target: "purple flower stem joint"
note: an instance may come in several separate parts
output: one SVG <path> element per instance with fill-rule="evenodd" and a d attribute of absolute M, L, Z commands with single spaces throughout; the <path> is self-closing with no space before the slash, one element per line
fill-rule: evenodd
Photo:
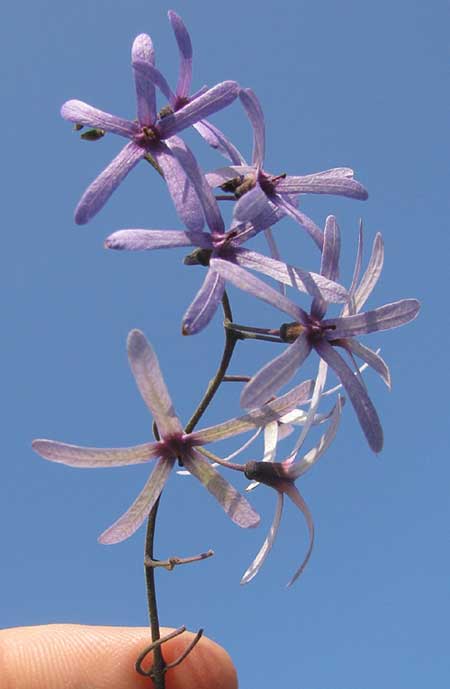
<path fill-rule="evenodd" d="M 347 395 L 371 449 L 379 453 L 384 445 L 381 423 L 361 375 L 370 366 L 390 388 L 390 370 L 379 354 L 360 342 L 358 337 L 398 327 L 416 318 L 420 307 L 416 299 L 404 299 L 373 309 L 361 311 L 380 277 L 385 252 L 381 234 L 376 235 L 368 265 L 362 276 L 363 234 L 360 225 L 353 278 L 348 289 L 339 283 L 341 236 L 336 218 L 329 214 L 323 230 L 298 207 L 303 194 L 335 195 L 365 201 L 369 194 L 348 166 L 306 175 L 272 174 L 263 169 L 266 144 L 266 128 L 262 106 L 253 91 L 229 80 L 191 92 L 193 51 L 190 36 L 181 18 L 173 10 L 168 13 L 180 56 L 178 81 L 173 91 L 157 66 L 152 39 L 141 33 L 133 42 L 131 58 L 136 94 L 136 119 L 128 120 L 72 99 L 62 106 L 61 115 L 74 124 L 84 140 L 96 141 L 111 132 L 127 140 L 124 147 L 83 193 L 75 212 L 75 222 L 85 225 L 101 210 L 116 189 L 141 159 L 151 162 L 163 178 L 184 229 L 124 229 L 111 233 L 105 240 L 106 249 L 140 251 L 191 248 L 184 265 L 199 265 L 207 270 L 203 283 L 181 320 L 182 335 L 194 335 L 207 328 L 221 304 L 224 317 L 224 349 L 216 372 L 185 428 L 177 415 L 154 352 L 142 332 L 134 329 L 128 336 L 128 359 L 140 393 L 152 416 L 155 440 L 128 448 L 93 448 L 42 439 L 33 441 L 33 449 L 47 460 L 81 468 L 105 468 L 152 462 L 152 471 L 136 501 L 99 538 L 100 543 L 115 544 L 131 537 L 147 519 L 144 563 L 152 643 L 143 649 L 136 662 L 136 672 L 150 679 L 155 689 L 165 689 L 165 674 L 184 660 L 201 638 L 201 629 L 180 656 L 169 664 L 164 660 L 163 643 L 185 631 L 184 626 L 161 638 L 155 584 L 155 571 L 202 561 L 214 555 L 212 550 L 186 557 L 154 558 L 154 540 L 158 508 L 163 490 L 176 464 L 205 487 L 230 519 L 241 528 L 255 528 L 261 519 L 248 500 L 221 475 L 222 468 L 242 472 L 251 481 L 247 494 L 261 484 L 275 491 L 277 500 L 273 521 L 261 548 L 240 581 L 245 585 L 256 576 L 272 547 L 280 525 L 285 495 L 293 502 L 305 518 L 310 540 L 306 552 L 289 585 L 298 579 L 311 556 L 314 540 L 313 518 L 295 483 L 334 443 Z M 291 321 L 270 329 L 235 323 L 226 289 L 227 282 L 288 315 Z M 288 222 L 295 233 L 300 224 L 320 251 L 320 266 L 301 268 L 282 260 L 271 226 Z M 240 103 L 254 133 L 251 165 L 222 131 L 206 119 L 235 102 Z M 246 413 L 200 431 L 194 429 L 224 382 L 244 383 L 240 402 Z M 270 341 L 288 347 L 256 372 L 228 373 L 237 342 L 246 340 Z M 196 156 L 178 135 L 192 125 L 203 140 L 227 160 L 227 166 L 205 173 Z M 315 380 L 306 380 L 277 397 L 281 389 L 290 383 L 314 349 L 320 360 Z M 225 459 L 210 452 L 209 444 L 246 433 L 253 434 Z M 264 448 L 258 459 L 235 463 L 233 458 L 247 453 L 259 436 L 264 437 Z M 295 434 L 297 425 L 302 429 L 283 462 L 276 461 L 277 446 Z M 312 429 L 325 424 L 326 430 L 308 452 L 297 458 Z M 267 240 L 270 257 L 251 249 L 251 243 L 261 232 Z M 227 230 L 218 203 L 233 203 L 231 223 Z M 341 304 L 338 317 L 325 318 L 329 306 Z M 338 384 L 324 390 L 328 372 L 334 372 Z M 157 108 L 157 90 L 165 97 L 165 104 Z M 273 281 L 274 287 L 254 275 L 254 271 Z M 300 307 L 291 290 L 307 304 Z M 330 399 L 334 401 L 330 408 L 319 408 Z M 152 653 L 152 662 L 148 668 L 147 654 Z M 282 159 L 276 169 L 284 170 Z"/>

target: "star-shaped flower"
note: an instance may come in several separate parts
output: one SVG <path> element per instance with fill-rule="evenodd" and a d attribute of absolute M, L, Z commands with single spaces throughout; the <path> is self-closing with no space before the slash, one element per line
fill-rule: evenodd
<path fill-rule="evenodd" d="M 387 366 L 379 356 L 356 339 L 360 335 L 394 328 L 409 322 L 417 316 L 420 306 L 416 299 L 405 299 L 365 312 L 360 311 L 374 287 L 381 272 L 383 260 L 383 246 L 381 234 L 376 235 L 369 265 L 358 285 L 361 258 L 362 236 L 361 232 L 354 277 L 349 291 L 350 301 L 339 318 L 324 319 L 328 305 L 326 299 L 314 298 L 309 314 L 293 302 L 238 266 L 223 261 L 211 260 L 211 267 L 223 278 L 294 317 L 294 322 L 280 326 L 280 336 L 291 345 L 280 355 L 263 367 L 244 388 L 241 398 L 242 407 L 251 407 L 268 399 L 279 389 L 289 381 L 313 349 L 335 372 L 347 393 L 371 448 L 376 452 L 382 451 L 383 435 L 378 415 L 364 385 L 336 349 L 340 347 L 363 360 L 378 372 L 388 385 L 390 380 Z M 337 280 L 340 248 L 340 232 L 334 216 L 328 216 L 325 227 L 320 274 L 332 280 Z"/>
<path fill-rule="evenodd" d="M 141 493 L 128 510 L 109 528 L 99 537 L 100 542 L 107 544 L 117 543 L 129 537 L 139 528 L 160 495 L 176 460 L 199 480 L 217 500 L 231 519 L 241 527 L 256 527 L 260 518 L 244 497 L 215 470 L 199 451 L 202 445 L 234 436 L 265 425 L 291 410 L 303 399 L 308 396 L 309 384 L 301 384 L 285 395 L 245 415 L 220 424 L 186 434 L 174 408 L 155 354 L 142 332 L 133 329 L 128 338 L 128 354 L 131 368 L 141 395 L 152 414 L 161 440 L 126 448 L 104 448 L 82 447 L 45 439 L 33 440 L 33 449 L 45 459 L 75 467 L 87 468 L 123 466 L 157 460 L 154 468 Z"/>
<path fill-rule="evenodd" d="M 186 128 L 225 107 L 236 99 L 239 89 L 238 83 L 231 81 L 225 81 L 191 98 L 189 102 L 177 111 L 163 118 L 157 118 L 155 91 L 153 79 L 154 53 L 151 38 L 144 33 L 135 38 L 132 49 L 132 61 L 137 97 L 137 121 L 132 121 L 107 113 L 78 100 L 67 101 L 61 108 L 63 118 L 82 126 L 87 126 L 117 134 L 129 140 L 119 154 L 85 191 L 75 211 L 75 219 L 78 224 L 85 224 L 102 208 L 113 192 L 140 160 L 151 154 L 161 168 L 179 215 L 189 229 L 198 230 L 203 228 L 203 213 L 195 188 L 199 181 L 194 157 L 176 134 Z"/>
<path fill-rule="evenodd" d="M 266 214 L 269 206 L 272 210 L 278 209 L 280 217 L 287 214 L 305 228 L 321 250 L 323 242 L 323 236 L 321 231 L 313 221 L 297 209 L 292 197 L 305 193 L 338 195 L 363 200 L 367 199 L 368 195 L 364 187 L 354 179 L 354 172 L 349 168 L 336 168 L 304 176 L 292 176 L 284 174 L 273 175 L 263 170 L 265 150 L 265 128 L 263 112 L 257 97 L 251 89 L 242 89 L 239 95 L 253 127 L 254 139 L 252 165 L 238 164 L 219 169 L 207 176 L 209 183 L 214 187 L 219 186 L 225 191 L 233 192 L 238 200 L 234 210 L 234 217 L 237 223 L 252 222 L 257 225 L 262 214 Z"/>

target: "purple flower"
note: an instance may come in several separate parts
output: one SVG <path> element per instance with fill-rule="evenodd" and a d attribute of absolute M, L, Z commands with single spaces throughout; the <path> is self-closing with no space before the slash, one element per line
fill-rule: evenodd
<path fill-rule="evenodd" d="M 284 352 L 262 368 L 244 388 L 241 398 L 242 406 L 249 407 L 259 404 L 270 398 L 276 391 L 289 381 L 313 349 L 335 372 L 347 393 L 371 448 L 376 452 L 382 451 L 383 435 L 378 415 L 359 376 L 355 374 L 335 348 L 340 347 L 350 355 L 352 362 L 355 355 L 378 372 L 389 386 L 390 382 L 389 370 L 381 357 L 357 340 L 357 336 L 398 327 L 414 319 L 419 311 L 419 302 L 414 299 L 405 299 L 365 312 L 360 311 L 373 289 L 381 272 L 383 260 L 383 246 L 381 234 L 376 235 L 369 265 L 358 285 L 362 250 L 362 230 L 360 236 L 355 271 L 349 292 L 350 300 L 339 318 L 324 319 L 328 304 L 326 300 L 315 297 L 309 314 L 278 292 L 239 267 L 223 261 L 211 260 L 211 267 L 223 278 L 290 315 L 295 321 L 281 326 L 280 337 L 291 345 Z M 332 280 L 337 280 L 340 248 L 340 232 L 334 216 L 328 216 L 325 226 L 320 275 Z"/>
<path fill-rule="evenodd" d="M 149 35 L 141 34 L 135 39 L 132 49 L 132 58 L 137 100 L 137 120 L 133 121 L 109 114 L 78 100 L 70 100 L 63 105 L 61 111 L 63 118 L 80 125 L 89 126 L 120 135 L 129 140 L 119 154 L 85 191 L 75 211 L 75 221 L 79 224 L 85 224 L 102 208 L 113 192 L 138 162 L 148 154 L 152 155 L 162 170 L 178 213 L 188 228 L 192 230 L 201 230 L 203 226 L 203 213 L 195 188 L 198 183 L 198 172 L 194 158 L 186 146 L 175 134 L 230 104 L 238 95 L 239 85 L 234 81 L 225 81 L 194 97 L 176 112 L 159 120 L 156 111 L 155 89 L 153 81 L 154 49 Z"/>
<path fill-rule="evenodd" d="M 304 176 L 292 176 L 284 174 L 273 175 L 264 171 L 263 166 L 265 150 L 265 132 L 264 117 L 259 101 L 251 89 L 244 89 L 239 92 L 241 100 L 253 127 L 254 139 L 252 165 L 239 164 L 219 169 L 207 176 L 212 187 L 219 186 L 225 191 L 233 192 L 238 200 L 234 210 L 234 217 L 237 222 L 252 222 L 257 225 L 260 215 L 266 213 L 268 208 L 281 210 L 279 217 L 287 214 L 305 228 L 321 250 L 323 242 L 323 236 L 321 231 L 313 221 L 298 210 L 292 197 L 305 193 L 340 195 L 363 200 L 367 199 L 368 195 L 364 187 L 353 178 L 353 171 L 349 168 L 336 168 Z"/>
<path fill-rule="evenodd" d="M 300 461 L 293 463 L 292 455 L 282 463 L 249 461 L 244 467 L 247 478 L 274 488 L 277 492 L 277 502 L 275 515 L 267 536 L 259 552 L 241 579 L 242 584 L 248 583 L 256 576 L 272 547 L 278 531 L 282 514 L 284 499 L 284 495 L 287 495 L 303 514 L 307 524 L 309 535 L 309 546 L 301 564 L 296 571 L 287 585 L 292 585 L 305 569 L 313 548 L 314 540 L 314 526 L 312 517 L 307 505 L 295 485 L 295 481 L 309 470 L 328 448 L 335 437 L 340 419 L 343 400 L 339 397 L 331 415 L 329 427 L 320 439 L 318 444 L 302 457 Z"/>
<path fill-rule="evenodd" d="M 231 519 L 241 527 L 256 527 L 259 522 L 259 517 L 244 498 L 218 473 L 202 455 L 200 447 L 205 444 L 234 436 L 265 425 L 283 415 L 308 395 L 309 385 L 299 385 L 287 394 L 259 409 L 254 409 L 244 416 L 198 431 L 186 434 L 176 413 L 161 373 L 155 353 L 141 332 L 135 329 L 128 336 L 128 354 L 131 368 L 141 395 L 152 414 L 161 440 L 126 448 L 102 448 L 83 447 L 42 439 L 33 441 L 33 449 L 46 459 L 71 466 L 85 468 L 123 466 L 157 460 L 154 468 L 144 488 L 130 508 L 108 529 L 100 537 L 100 542 L 107 544 L 117 543 L 129 537 L 139 528 L 160 495 L 176 460 L 198 479 L 217 500 Z"/>

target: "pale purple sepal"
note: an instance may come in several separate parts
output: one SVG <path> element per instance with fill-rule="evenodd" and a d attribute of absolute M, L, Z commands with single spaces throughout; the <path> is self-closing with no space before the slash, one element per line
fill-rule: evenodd
<path fill-rule="evenodd" d="M 239 85 L 233 81 L 225 81 L 215 86 L 202 95 L 192 100 L 186 105 L 174 113 L 167 116 L 158 122 L 158 130 L 162 138 L 168 138 L 199 121 L 204 119 L 230 104 L 236 99 L 239 89 Z"/>
<path fill-rule="evenodd" d="M 249 583 L 258 573 L 272 548 L 278 532 L 282 514 L 284 498 L 283 494 L 277 491 L 277 503 L 273 521 L 262 546 L 255 558 L 244 574 L 240 582 L 242 584 Z"/>
<path fill-rule="evenodd" d="M 78 204 L 75 211 L 75 222 L 80 225 L 85 224 L 100 211 L 115 190 L 130 172 L 145 155 L 145 150 L 139 147 L 133 142 L 129 142 L 85 191 Z"/>
<path fill-rule="evenodd" d="M 352 169 L 348 168 L 334 168 L 329 170 L 302 176 L 288 176 L 277 183 L 277 192 L 281 194 L 290 193 L 304 193 L 340 195 L 365 201 L 368 197 L 368 192 L 361 184 L 354 179 L 354 173 Z"/>
<path fill-rule="evenodd" d="M 105 243 L 105 247 L 109 249 L 139 251 L 191 246 L 210 248 L 211 244 L 209 234 L 198 232 L 186 232 L 174 230 L 123 229 L 115 232 L 106 238 Z"/>
<path fill-rule="evenodd" d="M 65 119 L 76 124 L 98 128 L 111 133 L 114 133 L 127 138 L 131 138 L 137 134 L 139 130 L 138 124 L 103 111 L 93 107 L 79 100 L 69 100 L 62 105 L 61 112 L 61 116 Z"/>
<path fill-rule="evenodd" d="M 252 163 L 257 167 L 262 166 L 265 154 L 265 132 L 264 117 L 262 109 L 258 99 L 252 90 L 247 88 L 240 91 L 239 96 L 248 116 L 252 126 L 254 135 L 253 144 Z"/>
<path fill-rule="evenodd" d="M 139 34 L 133 42 L 132 51 L 132 61 L 135 83 L 137 103 L 137 114 L 140 125 L 146 126 L 151 125 L 155 122 L 156 116 L 156 98 L 154 85 L 150 75 L 151 70 L 155 61 L 153 44 L 150 37 L 145 34 Z"/>
<path fill-rule="evenodd" d="M 267 364 L 247 383 L 242 392 L 240 402 L 242 407 L 246 408 L 250 408 L 261 405 L 268 400 L 283 386 L 289 382 L 311 351 L 311 345 L 308 338 L 300 335 L 283 353 L 275 358 Z"/>
<path fill-rule="evenodd" d="M 237 287 L 251 294 L 290 315 L 297 321 L 301 323 L 309 322 L 309 317 L 302 309 L 274 289 L 246 271 L 238 266 L 230 263 L 230 262 L 215 258 L 211 260 L 210 264 L 224 279 L 229 281 Z"/>
<path fill-rule="evenodd" d="M 156 464 L 142 491 L 128 510 L 110 527 L 106 531 L 102 533 L 98 540 L 103 544 L 114 544 L 122 541 L 131 536 L 141 525 L 150 512 L 156 501 L 160 495 L 163 488 L 175 463 L 175 459 L 168 459 L 164 458 L 159 460 Z"/>
<path fill-rule="evenodd" d="M 380 421 L 376 410 L 358 376 L 355 376 L 354 373 L 340 355 L 327 341 L 322 339 L 315 342 L 315 348 L 318 353 L 336 373 L 348 395 L 358 417 L 360 424 L 365 435 L 372 450 L 377 453 L 381 451 L 383 446 L 383 433 Z"/>
<path fill-rule="evenodd" d="M 220 152 L 224 156 L 230 160 L 233 164 L 238 165 L 245 163 L 245 160 L 239 151 L 223 133 L 223 132 L 206 120 L 202 120 L 194 124 L 193 126 L 206 142 L 214 149 Z"/>
<path fill-rule="evenodd" d="M 153 416 L 161 436 L 167 436 L 172 434 L 183 433 L 183 428 L 177 416 L 161 372 L 157 358 L 152 348 L 141 331 L 133 330 L 129 334 L 127 343 L 129 362 L 139 390 L 144 401 L 150 410 Z"/>
<path fill-rule="evenodd" d="M 201 287 L 185 314 L 182 323 L 182 331 L 183 335 L 192 335 L 198 333 L 208 325 L 216 312 L 222 298 L 225 287 L 225 283 L 222 277 L 213 270 L 209 269 Z"/>
<path fill-rule="evenodd" d="M 207 462 L 198 451 L 192 448 L 192 454 L 183 458 L 184 467 L 195 476 L 219 502 L 230 519 L 242 528 L 257 527 L 260 521 L 260 517 L 253 509 L 246 499 Z"/>
<path fill-rule="evenodd" d="M 350 316 L 323 320 L 323 325 L 327 330 L 327 339 L 332 340 L 358 336 L 373 332 L 386 330 L 395 328 L 407 323 L 414 319 L 418 314 L 420 307 L 420 303 L 415 299 L 405 299 L 379 307 L 373 310 L 357 314 Z"/>
<path fill-rule="evenodd" d="M 169 20 L 172 27 L 179 50 L 180 56 L 180 68 L 176 92 L 177 97 L 187 97 L 190 91 L 192 76 L 192 57 L 193 53 L 191 40 L 187 28 L 179 15 L 172 10 L 169 10 L 168 15 Z"/>
<path fill-rule="evenodd" d="M 79 468 L 112 467 L 143 463 L 159 456 L 160 449 L 158 443 L 146 443 L 132 447 L 120 448 L 105 448 L 85 447 L 44 439 L 33 440 L 32 449 L 47 460 Z"/>

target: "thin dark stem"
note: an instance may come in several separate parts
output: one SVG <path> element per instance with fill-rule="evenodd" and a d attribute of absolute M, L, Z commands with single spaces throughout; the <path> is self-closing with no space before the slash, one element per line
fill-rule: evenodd
<path fill-rule="evenodd" d="M 249 382 L 251 378 L 250 376 L 244 375 L 227 375 L 223 377 L 223 382 Z"/>

